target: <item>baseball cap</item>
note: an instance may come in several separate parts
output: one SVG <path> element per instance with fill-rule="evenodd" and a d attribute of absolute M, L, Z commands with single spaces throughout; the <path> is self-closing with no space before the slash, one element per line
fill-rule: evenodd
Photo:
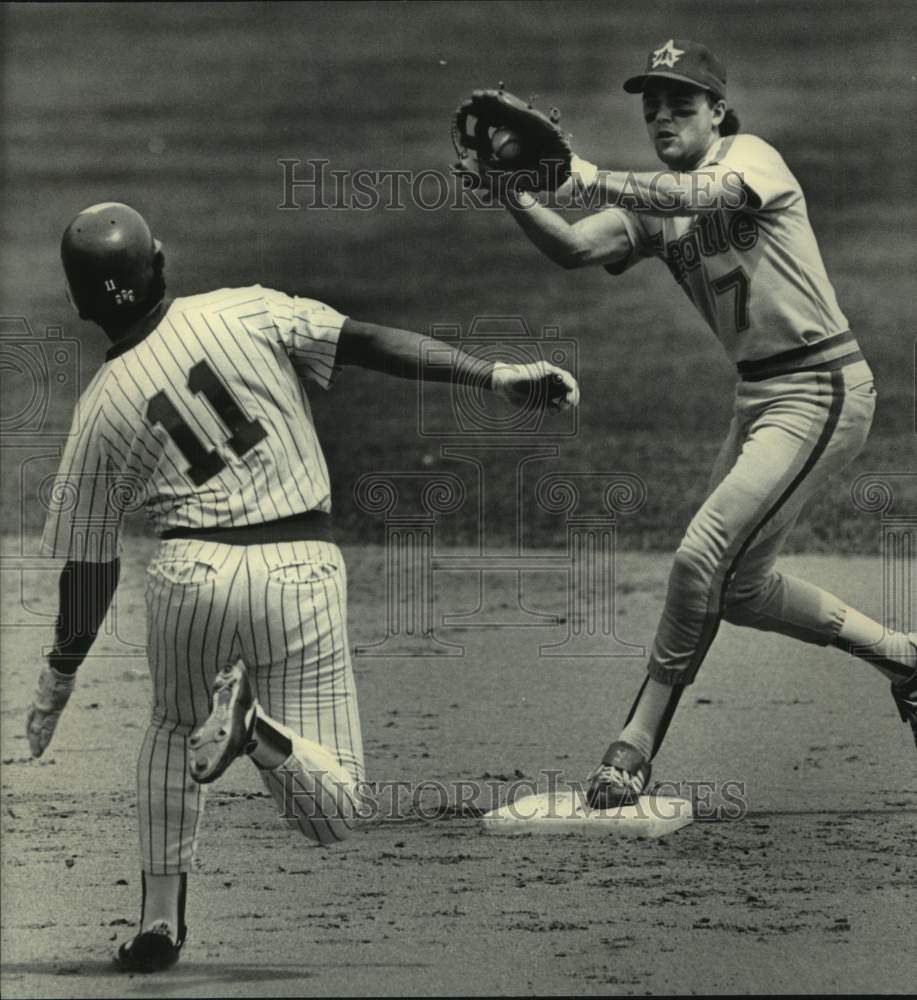
<path fill-rule="evenodd" d="M 647 78 L 660 78 L 690 83 L 711 91 L 719 97 L 724 97 L 726 90 L 726 68 L 706 46 L 689 40 L 670 38 L 651 51 L 648 56 L 644 73 L 626 80 L 622 88 L 629 93 L 641 93 Z"/>

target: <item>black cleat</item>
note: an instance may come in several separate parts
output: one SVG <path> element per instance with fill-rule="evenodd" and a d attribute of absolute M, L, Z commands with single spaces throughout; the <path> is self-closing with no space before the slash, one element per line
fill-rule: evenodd
<path fill-rule="evenodd" d="M 595 809 L 606 809 L 636 804 L 640 795 L 648 784 L 652 769 L 651 764 L 638 749 L 624 742 L 616 741 L 610 745 L 603 758 L 601 765 L 590 775 L 587 796 L 588 807 Z"/>
<path fill-rule="evenodd" d="M 914 735 L 915 745 L 917 745 L 917 676 L 905 684 L 892 683 L 891 692 L 902 721 L 909 723 Z"/>
<path fill-rule="evenodd" d="M 908 640 L 913 648 L 913 655 L 910 663 L 912 670 L 910 677 L 906 680 L 892 682 L 891 690 L 897 709 L 902 720 L 911 726 L 917 746 L 917 632 L 912 632 L 907 635 Z"/>
<path fill-rule="evenodd" d="M 189 766 L 190 775 L 194 781 L 203 784 L 215 781 L 237 757 L 249 749 L 254 716 L 247 723 L 246 718 L 254 702 L 254 695 L 244 666 L 240 663 L 222 668 L 215 681 L 212 692 L 211 713 L 207 719 L 191 736 L 188 744 L 191 751 Z"/>
<path fill-rule="evenodd" d="M 173 941 L 170 926 L 164 921 L 152 925 L 150 929 L 135 936 L 131 941 L 120 946 L 115 962 L 121 971 L 137 973 L 153 973 L 166 970 L 177 963 L 187 930 L 183 927 L 177 940 Z"/>

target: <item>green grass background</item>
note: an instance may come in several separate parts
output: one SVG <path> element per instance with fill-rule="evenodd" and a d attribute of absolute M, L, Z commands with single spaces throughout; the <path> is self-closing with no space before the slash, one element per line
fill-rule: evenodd
<path fill-rule="evenodd" d="M 502 213 L 446 210 L 282 211 L 280 158 L 325 158 L 333 169 L 445 169 L 452 153 L 448 132 L 451 110 L 468 89 L 504 80 L 509 89 L 561 107 L 579 153 L 609 167 L 654 167 L 636 101 L 622 94 L 620 80 L 642 66 L 648 47 L 669 36 L 702 38 L 729 63 L 730 100 L 748 130 L 774 142 L 802 183 L 821 247 L 841 302 L 877 375 L 880 403 L 872 438 L 860 459 L 811 503 L 789 543 L 794 548 L 874 551 L 880 534 L 877 519 L 856 511 L 849 498 L 850 483 L 862 472 L 917 472 L 915 457 L 915 76 L 917 9 L 911 2 L 627 2 L 608 3 L 154 4 L 5 5 L 2 9 L 3 183 L 0 297 L 3 317 L 26 316 L 36 336 L 51 324 L 81 343 L 80 378 L 84 385 L 105 352 L 102 334 L 75 319 L 65 300 L 58 258 L 59 233 L 77 210 L 98 200 L 125 200 L 146 213 L 166 247 L 169 288 L 178 294 L 253 281 L 325 300 L 356 317 L 426 330 L 433 324 L 469 324 L 476 315 L 521 314 L 533 330 L 553 325 L 578 343 L 583 399 L 579 431 L 544 470 L 630 471 L 646 482 L 648 502 L 621 522 L 619 542 L 633 548 L 672 546 L 703 496 L 708 469 L 728 424 L 734 377 L 718 346 L 661 264 L 650 261 L 616 281 L 599 271 L 565 273 L 542 258 Z M 316 417 L 332 470 L 338 530 L 347 541 L 382 541 L 382 526 L 352 503 L 354 479 L 367 470 L 449 470 L 467 478 L 467 468 L 441 456 L 438 442 L 418 436 L 416 387 L 350 370 L 331 394 L 315 400 Z M 52 437 L 6 436 L 0 485 L 6 531 L 30 531 L 40 524 L 35 459 Z M 490 539 L 513 538 L 512 484 L 504 462 L 488 476 Z M 3 370 L 3 412 L 7 430 L 31 388 L 15 369 Z M 541 545 L 562 541 L 563 522 L 532 509 L 527 528 Z M 52 436 L 68 424 L 72 394 L 55 390 L 42 429 Z M 469 511 L 441 522 L 442 540 L 472 542 L 477 522 Z M 899 478 L 897 508 L 914 510 L 917 488 Z"/>

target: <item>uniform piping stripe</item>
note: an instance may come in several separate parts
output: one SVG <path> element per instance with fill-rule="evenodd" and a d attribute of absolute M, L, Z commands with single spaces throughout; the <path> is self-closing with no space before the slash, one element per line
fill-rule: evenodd
<path fill-rule="evenodd" d="M 845 384 L 842 372 L 836 371 L 831 373 L 830 383 L 831 401 L 828 414 L 816 443 L 801 469 L 772 506 L 761 519 L 738 552 L 723 583 L 720 599 L 720 608 L 724 608 L 726 591 L 737 566 L 751 545 L 754 539 L 767 524 L 780 510 L 809 475 L 828 446 L 837 427 L 845 399 Z"/>
<path fill-rule="evenodd" d="M 738 565 L 759 533 L 786 503 L 810 473 L 827 447 L 836 429 L 844 401 L 844 377 L 842 372 L 836 371 L 830 375 L 831 401 L 828 413 L 814 446 L 798 472 L 747 535 L 730 562 L 720 585 L 716 608 L 708 617 L 701 634 L 700 640 L 686 672 L 687 677 L 692 680 L 696 672 L 706 655 L 717 633 L 725 605 L 726 594 Z M 824 382 L 819 376 L 819 383 L 824 386 Z"/>
<path fill-rule="evenodd" d="M 681 697 L 684 691 L 684 685 L 672 686 L 661 720 L 655 732 L 653 747 L 650 755 L 650 759 L 654 758 L 665 737 L 674 715 Z"/>
<path fill-rule="evenodd" d="M 644 679 L 637 694 L 632 703 L 624 722 L 625 727 L 630 724 L 636 712 L 637 707 L 649 682 L 650 678 L 648 674 Z"/>

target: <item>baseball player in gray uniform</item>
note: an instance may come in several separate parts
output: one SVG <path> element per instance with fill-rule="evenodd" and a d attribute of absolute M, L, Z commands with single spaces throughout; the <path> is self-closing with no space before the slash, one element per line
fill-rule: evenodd
<path fill-rule="evenodd" d="M 722 620 L 856 653 L 891 680 L 895 707 L 917 736 L 917 634 L 890 631 L 827 591 L 776 569 L 777 555 L 808 497 L 855 457 L 866 441 L 875 406 L 873 375 L 841 310 L 823 264 L 799 184 L 777 151 L 760 137 L 739 133 L 739 120 L 726 103 L 726 69 L 707 47 L 689 40 L 669 38 L 650 52 L 643 72 L 625 81 L 624 90 L 640 96 L 649 137 L 666 170 L 660 174 L 604 171 L 574 156 L 572 168 L 584 190 L 607 207 L 573 225 L 526 193 L 507 199 L 507 207 L 527 235 L 546 255 L 566 268 L 599 265 L 615 276 L 648 257 L 660 259 L 717 336 L 738 372 L 734 419 L 713 471 L 708 497 L 692 521 L 676 554 L 644 682 L 622 729 L 591 778 L 588 800 L 596 807 L 632 802 L 643 788 L 683 690 L 694 680 Z"/>
<path fill-rule="evenodd" d="M 258 287 L 224 289 L 170 300 L 166 297 L 162 248 L 139 213 L 124 204 L 102 203 L 79 213 L 64 233 L 61 253 L 71 299 L 82 317 L 99 324 L 112 342 L 105 361 L 80 399 L 42 538 L 44 550 L 67 561 L 60 578 L 60 607 L 53 650 L 41 672 L 26 726 L 31 750 L 38 757 L 46 748 L 117 586 L 122 511 L 143 506 L 161 543 L 146 573 L 147 650 L 153 690 L 152 711 L 136 768 L 143 894 L 139 933 L 118 952 L 125 970 L 156 971 L 174 963 L 185 940 L 185 892 L 208 785 L 243 753 L 253 761 L 285 820 L 312 841 L 328 846 L 349 836 L 358 805 L 358 785 L 363 777 L 363 752 L 346 625 L 345 566 L 331 530 L 329 476 L 304 385 L 328 388 L 339 366 L 356 365 L 401 377 L 460 383 L 495 391 L 512 404 L 560 409 L 576 404 L 579 392 L 573 376 L 544 362 L 527 365 L 493 364 L 411 332 L 352 320 L 320 302 Z"/>

